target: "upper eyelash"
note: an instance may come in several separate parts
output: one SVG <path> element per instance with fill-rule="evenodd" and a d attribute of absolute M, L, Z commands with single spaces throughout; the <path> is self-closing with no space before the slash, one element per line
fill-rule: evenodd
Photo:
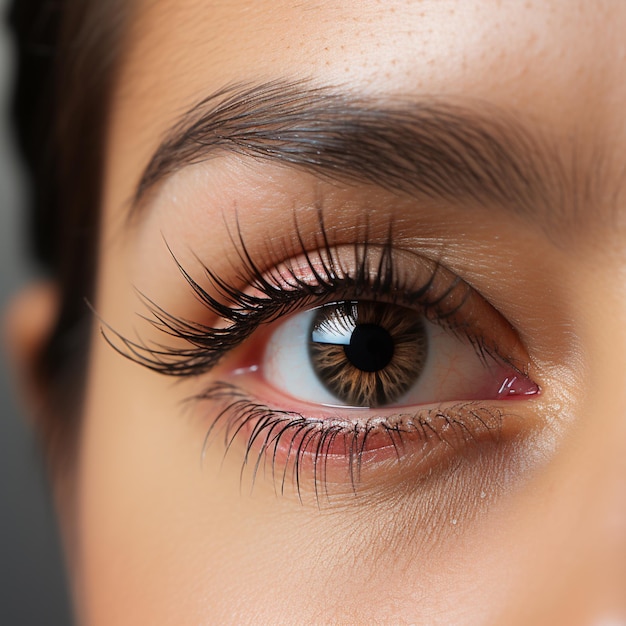
<path fill-rule="evenodd" d="M 296 226 L 301 255 L 314 281 L 308 282 L 299 277 L 291 263 L 284 263 L 282 271 L 264 272 L 253 259 L 239 228 L 237 249 L 242 268 L 238 281 L 261 294 L 251 293 L 230 284 L 203 264 L 204 274 L 216 295 L 212 295 L 193 278 L 178 261 L 171 249 L 167 247 L 182 276 L 212 316 L 226 323 L 217 327 L 173 315 L 139 291 L 138 295 L 148 311 L 144 318 L 162 333 L 184 341 L 186 347 L 177 347 L 126 338 L 105 323 L 101 331 L 106 341 L 120 354 L 145 367 L 163 374 L 180 377 L 200 375 L 209 371 L 228 353 L 248 338 L 259 326 L 306 307 L 318 305 L 331 299 L 387 298 L 391 303 L 418 304 L 426 316 L 430 310 L 437 311 L 432 317 L 433 321 L 454 330 L 450 320 L 463 305 L 471 290 L 459 277 L 454 277 L 438 297 L 429 300 L 428 293 L 436 279 L 441 266 L 435 262 L 429 277 L 421 286 L 411 288 L 396 275 L 393 257 L 392 230 L 390 226 L 386 243 L 382 246 L 373 280 L 370 253 L 372 246 L 368 241 L 367 230 L 362 241 L 353 243 L 354 266 L 350 272 L 342 266 L 330 241 L 320 213 L 317 251 L 310 252 Z M 442 301 L 462 284 L 466 286 L 466 292 L 457 305 L 444 311 L 436 310 Z M 495 351 L 485 346 L 480 336 L 467 336 L 483 361 Z"/>

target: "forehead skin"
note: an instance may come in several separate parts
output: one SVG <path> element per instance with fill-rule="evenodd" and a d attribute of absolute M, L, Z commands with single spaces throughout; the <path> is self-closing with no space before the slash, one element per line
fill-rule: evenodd
<path fill-rule="evenodd" d="M 162 206 L 133 236 L 121 237 L 130 201 L 143 171 L 167 130 L 195 103 L 229 84 L 302 79 L 355 94 L 385 98 L 440 97 L 494 105 L 525 121 L 587 167 L 602 162 L 602 200 L 578 208 L 565 251 L 545 248 L 545 258 L 563 272 L 553 284 L 567 292 L 570 318 L 578 320 L 581 341 L 592 345 L 576 374 L 594 373 L 583 397 L 564 397 L 562 406 L 572 411 L 569 448 L 527 487 L 494 501 L 480 523 L 429 550 L 427 562 L 393 557 L 413 550 L 381 522 L 383 514 L 371 517 L 382 546 L 357 549 L 332 526 L 334 518 L 261 493 L 255 499 L 239 495 L 239 482 L 198 470 L 198 440 L 191 440 L 174 386 L 119 358 L 94 334 L 77 490 L 78 530 L 74 577 L 79 610 L 88 624 L 315 622 L 336 614 L 338 620 L 443 623 L 537 623 L 536 615 L 548 616 L 546 623 L 573 623 L 582 614 L 594 619 L 626 614 L 625 487 L 616 477 L 626 475 L 626 419 L 626 399 L 616 394 L 626 370 L 625 297 L 614 281 L 626 273 L 624 181 L 626 78 L 626 3 L 611 1 L 504 2 L 485 0 L 294 2 L 268 1 L 139 0 L 123 52 L 110 118 L 97 308 L 101 317 L 132 332 L 137 277 L 172 276 L 163 251 L 159 219 L 211 262 L 219 257 L 221 240 L 210 229 L 222 217 L 205 204 L 197 225 L 180 207 L 175 180 L 169 197 L 172 210 L 163 218 Z M 514 245 L 501 252 L 516 272 L 543 271 L 533 247 L 524 239 L 518 251 Z M 594 426 L 575 417 L 592 411 L 596 419 Z M 529 327 L 541 332 L 545 309 Z M 602 590 L 588 591 L 602 572 Z M 601 511 L 602 524 L 592 520 L 590 511 Z M 594 543 L 593 537 L 612 537 L 604 543 Z M 566 553 L 581 559 L 564 563 Z"/>

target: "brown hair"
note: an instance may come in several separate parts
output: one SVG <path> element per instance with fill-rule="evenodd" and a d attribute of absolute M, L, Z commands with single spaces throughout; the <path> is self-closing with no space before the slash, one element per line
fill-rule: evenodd
<path fill-rule="evenodd" d="M 34 256 L 57 284 L 60 294 L 60 307 L 54 328 L 40 355 L 38 374 L 49 395 L 50 417 L 44 421 L 43 438 L 52 455 L 61 442 L 65 446 L 70 432 L 74 432 L 80 410 L 84 377 L 86 370 L 91 316 L 87 304 L 93 292 L 95 281 L 105 133 L 116 64 L 120 52 L 123 26 L 127 23 L 128 0 L 14 0 L 9 17 L 16 38 L 17 68 L 13 104 L 13 114 L 19 146 L 32 182 L 30 235 Z"/>

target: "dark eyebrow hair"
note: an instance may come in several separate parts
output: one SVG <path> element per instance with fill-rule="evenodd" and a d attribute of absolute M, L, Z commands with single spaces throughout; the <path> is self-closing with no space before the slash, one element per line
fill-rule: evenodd
<path fill-rule="evenodd" d="M 277 81 L 258 85 L 230 86 L 206 98 L 188 110 L 164 138 L 144 171 L 136 191 L 134 205 L 140 204 L 146 195 L 159 181 L 183 168 L 226 153 L 233 153 L 299 168 L 328 179 L 371 184 L 390 190 L 429 198 L 497 203 L 527 215 L 537 215 L 549 207 L 564 206 L 562 200 L 555 202 L 554 193 L 563 190 L 564 177 L 559 156 L 546 142 L 541 142 L 511 116 L 485 104 L 461 105 L 432 98 L 417 102 L 397 97 L 389 98 L 357 96 L 299 82 Z"/>

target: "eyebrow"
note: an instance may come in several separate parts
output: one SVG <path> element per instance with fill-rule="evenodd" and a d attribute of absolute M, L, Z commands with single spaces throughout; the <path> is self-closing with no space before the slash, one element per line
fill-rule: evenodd
<path fill-rule="evenodd" d="M 536 217 L 564 206 L 562 195 L 567 186 L 559 153 L 547 142 L 534 135 L 511 115 L 485 103 L 459 104 L 436 98 L 418 100 L 398 97 L 368 97 L 298 82 L 276 81 L 257 85 L 233 85 L 212 94 L 189 109 L 167 133 L 146 167 L 136 189 L 133 205 L 138 206 L 160 181 L 184 168 L 226 154 L 235 154 L 300 169 L 330 180 L 372 184 L 388 190 L 427 198 L 497 204 L 527 216 Z"/>

